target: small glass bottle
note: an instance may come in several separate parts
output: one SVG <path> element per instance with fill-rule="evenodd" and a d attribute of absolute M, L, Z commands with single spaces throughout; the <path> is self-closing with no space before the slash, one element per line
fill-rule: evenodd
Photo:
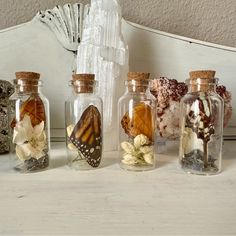
<path fill-rule="evenodd" d="M 49 165 L 50 134 L 49 117 L 49 103 L 46 97 L 41 93 L 40 88 L 43 84 L 40 80 L 40 74 L 33 72 L 16 72 L 16 79 L 14 80 L 15 92 L 10 98 L 9 115 L 9 122 L 11 134 L 10 137 L 13 168 L 18 171 L 24 173 L 38 171 L 46 169 Z"/>
<path fill-rule="evenodd" d="M 103 139 L 102 118 L 102 102 L 101 98 L 96 95 L 94 91 L 96 83 L 95 79 L 95 75 L 91 74 L 75 74 L 70 84 L 72 88 L 72 96 L 66 101 L 65 108 L 66 132 L 67 149 L 68 157 L 68 162 L 70 167 L 76 170 L 88 170 L 96 168 L 100 166 L 102 157 L 102 143 Z"/>
<path fill-rule="evenodd" d="M 154 148 L 156 136 L 156 127 L 155 123 L 156 117 L 156 101 L 154 96 L 150 92 L 149 86 L 150 82 L 149 78 L 150 74 L 149 73 L 129 72 L 126 84 L 127 89 L 125 94 L 120 98 L 118 106 L 119 134 L 119 162 L 122 169 L 133 171 L 141 171 L 150 170 L 155 168 L 155 153 Z"/>
<path fill-rule="evenodd" d="M 221 170 L 222 150 L 223 132 L 223 124 L 224 104 L 223 100 L 216 92 L 216 86 L 219 80 L 215 78 L 215 71 L 194 71 L 190 73 L 190 79 L 187 80 L 188 88 L 188 93 L 182 98 L 181 103 L 180 134 L 180 165 L 183 170 L 189 173 L 203 175 L 211 175 L 219 173 Z"/>

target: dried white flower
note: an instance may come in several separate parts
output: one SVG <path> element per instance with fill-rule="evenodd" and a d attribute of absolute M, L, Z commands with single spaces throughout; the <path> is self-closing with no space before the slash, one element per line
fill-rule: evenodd
<path fill-rule="evenodd" d="M 142 157 L 137 155 L 138 156 L 136 156 L 128 154 L 125 154 L 123 157 L 122 163 L 126 164 L 127 165 L 144 165 L 146 164 Z"/>
<path fill-rule="evenodd" d="M 140 148 L 142 146 L 150 143 L 148 137 L 142 134 L 139 135 L 134 138 L 134 145 L 136 148 Z"/>
<path fill-rule="evenodd" d="M 71 126 L 70 124 L 67 128 L 67 133 L 68 137 L 70 137 L 73 131 L 75 126 L 71 124 Z"/>
<path fill-rule="evenodd" d="M 122 142 L 121 144 L 121 148 L 128 154 L 134 154 L 136 151 L 134 145 L 128 142 Z"/>
<path fill-rule="evenodd" d="M 148 153 L 143 155 L 143 157 L 146 163 L 150 164 L 151 165 L 155 164 L 154 163 L 154 156 L 152 152 L 150 152 Z"/>
<path fill-rule="evenodd" d="M 136 136 L 134 140 L 134 144 L 133 144 L 129 142 L 125 142 L 121 143 L 121 146 L 124 151 L 124 153 L 122 163 L 126 164 L 127 165 L 145 165 L 149 164 L 153 165 L 154 161 L 153 146 L 149 146 L 147 145 L 151 143 L 150 142 L 146 136 L 141 134 L 141 135 Z"/>
<path fill-rule="evenodd" d="M 124 154 L 123 157 L 123 159 L 128 161 L 132 159 L 136 159 L 136 157 L 130 154 Z"/>
<path fill-rule="evenodd" d="M 73 131 L 75 126 L 72 124 L 68 126 L 66 130 L 67 130 L 67 136 L 70 137 Z M 67 148 L 73 151 L 76 151 L 77 150 L 76 146 L 72 143 L 68 143 L 67 147 L 69 147 Z"/>
<path fill-rule="evenodd" d="M 145 154 L 150 153 L 148 152 L 153 152 L 153 147 L 151 146 L 143 146 L 142 148 L 141 146 L 139 150 L 141 150 L 139 151 Z"/>
<path fill-rule="evenodd" d="M 128 165 L 135 165 L 138 163 L 133 159 L 127 160 L 123 159 L 122 162 L 123 164 Z"/>
<path fill-rule="evenodd" d="M 182 149 L 184 154 L 188 154 L 189 153 L 193 150 L 195 149 L 199 149 L 199 150 L 203 151 L 203 144 L 202 140 L 198 138 L 196 133 L 191 130 L 193 129 L 189 128 L 185 128 L 182 137 Z"/>
<path fill-rule="evenodd" d="M 68 143 L 67 147 L 68 147 L 69 150 L 73 151 L 77 151 L 77 150 L 76 146 L 72 143 Z"/>
<path fill-rule="evenodd" d="M 16 145 L 16 154 L 20 160 L 24 160 L 22 161 L 28 160 L 31 158 L 39 159 L 45 155 L 44 150 L 47 146 L 47 142 L 46 135 L 44 129 L 44 121 L 34 127 L 32 127 L 31 120 L 29 116 L 25 115 L 23 119 L 15 125 L 13 136 L 13 141 Z"/>

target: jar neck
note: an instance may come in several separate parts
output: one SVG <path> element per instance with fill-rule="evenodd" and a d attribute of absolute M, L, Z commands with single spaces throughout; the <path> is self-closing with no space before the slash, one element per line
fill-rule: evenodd
<path fill-rule="evenodd" d="M 149 91 L 149 81 L 147 80 L 140 81 L 134 80 L 129 80 L 125 82 L 127 83 L 126 84 L 127 92 L 132 93 L 145 93 Z"/>
<path fill-rule="evenodd" d="M 15 87 L 15 91 L 18 93 L 25 94 L 29 95 L 27 94 L 36 94 L 40 93 L 40 89 L 41 83 L 37 80 L 38 81 L 33 80 L 33 81 L 28 80 L 30 81 L 20 80 L 16 80 L 14 81 Z"/>
<path fill-rule="evenodd" d="M 86 87 L 86 88 L 79 86 L 74 86 L 73 89 L 74 93 L 77 94 L 93 94 L 94 89 L 92 88 L 94 87 Z"/>
<path fill-rule="evenodd" d="M 71 81 L 70 84 L 71 85 L 73 90 L 75 94 L 93 94 L 95 89 L 95 83 L 96 85 L 95 81 L 87 81 L 83 80 L 85 81 L 75 80 L 77 81 Z"/>
<path fill-rule="evenodd" d="M 191 92 L 206 92 L 204 93 L 211 92 L 216 92 L 216 88 L 218 81 L 218 79 L 214 78 L 199 78 L 195 79 L 189 79 L 185 82 L 188 84 L 188 91 Z"/>
<path fill-rule="evenodd" d="M 216 84 L 203 85 L 205 86 L 198 84 L 194 85 L 188 85 L 188 90 L 190 93 L 197 92 L 216 92 Z"/>

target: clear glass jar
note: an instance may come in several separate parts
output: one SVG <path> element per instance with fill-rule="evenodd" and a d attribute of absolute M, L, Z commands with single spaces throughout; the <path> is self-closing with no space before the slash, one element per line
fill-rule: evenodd
<path fill-rule="evenodd" d="M 46 97 L 41 93 L 40 88 L 42 84 L 40 80 L 40 74 L 32 72 L 16 72 L 16 79 L 14 80 L 15 92 L 10 98 L 9 115 L 9 122 L 11 134 L 10 136 L 12 160 L 13 168 L 18 171 L 24 173 L 38 171 L 46 169 L 49 165 L 50 136 L 49 113 L 49 103 Z"/>
<path fill-rule="evenodd" d="M 155 123 L 156 117 L 156 101 L 154 96 L 150 93 L 149 84 L 150 83 L 149 78 L 150 74 L 146 73 L 133 72 L 129 72 L 126 84 L 127 89 L 125 94 L 120 98 L 118 106 L 119 132 L 119 162 L 122 169 L 133 171 L 142 171 L 154 169 L 156 164 L 154 147 L 156 136 L 156 127 Z"/>
<path fill-rule="evenodd" d="M 195 71 L 190 73 L 190 79 L 187 80 L 188 88 L 188 93 L 182 98 L 181 103 L 180 134 L 180 165 L 183 170 L 189 173 L 203 175 L 211 175 L 219 173 L 221 170 L 222 152 L 223 130 L 224 103 L 222 98 L 216 93 L 216 87 L 218 79 L 214 78 L 216 72 L 212 71 Z"/>
<path fill-rule="evenodd" d="M 72 96 L 66 101 L 65 108 L 66 131 L 66 135 L 68 159 L 69 166 L 74 169 L 79 170 L 88 170 L 96 168 L 100 166 L 102 157 L 102 143 L 103 139 L 102 118 L 102 102 L 101 98 L 94 93 L 94 89 L 96 84 L 95 75 L 91 74 L 75 74 L 70 84 L 72 88 Z"/>

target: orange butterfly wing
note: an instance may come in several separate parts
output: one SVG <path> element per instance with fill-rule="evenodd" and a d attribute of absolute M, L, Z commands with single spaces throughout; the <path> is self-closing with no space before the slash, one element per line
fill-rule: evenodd
<path fill-rule="evenodd" d="M 93 167 L 97 167 L 100 165 L 102 152 L 102 144 L 101 121 L 101 116 L 99 111 L 95 106 L 91 105 L 84 111 L 80 119 L 76 125 L 70 137 L 69 138 L 71 142 L 75 145 L 85 158 L 89 165 Z"/>
<path fill-rule="evenodd" d="M 138 103 L 134 108 L 132 114 L 131 112 L 131 116 L 128 111 L 124 116 L 121 121 L 121 124 L 126 134 L 127 134 L 131 137 L 134 138 L 138 135 L 142 134 L 148 137 L 150 141 L 153 141 L 153 134 L 154 136 L 153 126 L 152 111 L 150 106 L 145 104 L 146 103 Z"/>
<path fill-rule="evenodd" d="M 31 97 L 29 98 L 24 102 L 23 103 L 20 108 L 20 119 L 21 121 L 24 117 L 26 115 L 30 116 L 32 125 L 33 127 L 41 123 L 42 121 L 46 122 L 46 114 L 43 102 L 40 97 L 36 95 L 36 96 Z M 16 119 L 13 119 L 12 124 L 11 122 L 11 127 L 14 128 L 16 123 Z"/>
<path fill-rule="evenodd" d="M 22 104 L 21 109 L 21 119 L 23 119 L 23 118 L 26 114 L 30 116 L 32 124 L 33 127 L 39 124 L 43 121 L 45 122 L 46 120 L 46 115 L 44 105 L 40 97 L 39 96 L 35 96 L 37 97 L 30 98 Z"/>

